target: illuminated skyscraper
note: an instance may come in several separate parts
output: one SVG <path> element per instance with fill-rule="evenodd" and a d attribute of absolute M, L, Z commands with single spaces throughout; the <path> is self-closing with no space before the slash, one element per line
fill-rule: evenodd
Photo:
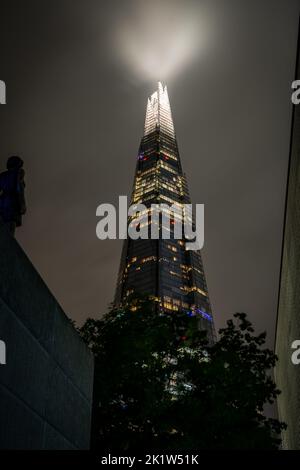
<path fill-rule="evenodd" d="M 124 243 L 114 304 L 119 305 L 125 302 L 127 297 L 134 292 L 149 294 L 156 300 L 158 310 L 168 312 L 183 310 L 199 316 L 200 327 L 208 331 L 210 337 L 214 338 L 214 329 L 210 304 L 200 251 L 186 250 L 186 238 L 174 239 L 174 221 L 181 215 L 174 213 L 171 218 L 169 239 L 162 239 L 161 230 L 164 222 L 161 217 L 157 223 L 160 235 L 158 239 L 139 239 L 135 240 L 128 238 Z M 169 206 L 174 205 L 182 210 L 183 204 L 191 204 L 185 175 L 182 170 L 169 100 L 166 86 L 158 82 L 158 89 L 149 98 L 147 104 L 144 132 L 138 153 L 136 170 L 131 200 L 131 204 L 144 204 L 147 209 L 139 220 L 139 228 L 147 226 L 150 234 L 151 224 L 155 223 L 152 216 L 151 205 L 156 204 L 163 204 L 167 205 L 164 211 L 170 214 Z M 134 217 L 130 217 L 127 223 L 134 223 Z"/>

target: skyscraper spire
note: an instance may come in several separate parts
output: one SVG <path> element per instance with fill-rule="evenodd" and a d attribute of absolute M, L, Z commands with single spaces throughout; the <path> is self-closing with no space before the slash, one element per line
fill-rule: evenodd
<path fill-rule="evenodd" d="M 144 130 L 144 136 L 149 134 L 158 128 L 163 132 L 172 137 L 175 138 L 175 134 L 174 127 L 168 94 L 167 89 L 167 85 L 163 86 L 161 82 L 158 82 L 158 87 L 156 91 L 148 98 Z"/>
<path fill-rule="evenodd" d="M 214 330 L 213 321 L 203 266 L 200 252 L 188 250 L 186 246 L 186 238 L 176 239 L 170 228 L 170 239 L 163 239 L 161 235 L 158 239 L 127 239 L 124 243 L 115 298 L 115 304 L 120 305 L 126 302 L 126 298 L 133 292 L 147 293 L 157 301 L 157 308 L 161 311 L 170 313 L 177 310 L 183 310 L 190 314 L 199 316 L 200 327 L 208 331 L 210 339 L 214 339 Z M 150 234 L 152 222 L 151 213 L 153 204 L 176 205 L 182 208 L 184 204 L 191 204 L 186 179 L 182 170 L 170 105 L 166 86 L 159 82 L 157 90 L 148 98 L 146 112 L 144 131 L 138 154 L 136 171 L 131 200 L 131 204 L 143 204 L 146 208 L 143 221 L 138 224 L 148 227 Z M 162 219 L 158 223 L 160 232 L 162 228 Z M 128 223 L 133 221 L 129 218 Z M 163 210 L 170 213 L 168 209 Z"/>

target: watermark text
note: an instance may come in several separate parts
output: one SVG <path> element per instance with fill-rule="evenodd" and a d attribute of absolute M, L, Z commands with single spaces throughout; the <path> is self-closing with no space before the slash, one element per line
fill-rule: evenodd
<path fill-rule="evenodd" d="M 6 85 L 4 81 L 0 80 L 0 104 L 6 104 Z"/>
<path fill-rule="evenodd" d="M 186 239 L 186 250 L 199 250 L 203 248 L 204 242 L 204 204 L 196 204 L 194 214 L 192 204 L 173 203 L 172 205 L 164 204 L 151 204 L 149 208 L 143 204 L 133 204 L 128 209 L 127 196 L 119 196 L 119 213 L 117 217 L 117 210 L 113 204 L 105 203 L 98 206 L 96 210 L 96 216 L 101 218 L 97 224 L 96 229 L 96 234 L 99 240 L 112 239 L 125 239 L 128 237 L 134 240 L 141 239 Z M 117 218 L 118 220 L 118 231 L 117 228 Z"/>

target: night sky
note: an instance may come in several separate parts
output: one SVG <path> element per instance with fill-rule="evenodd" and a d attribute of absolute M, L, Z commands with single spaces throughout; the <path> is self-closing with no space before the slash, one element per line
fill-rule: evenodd
<path fill-rule="evenodd" d="M 44 0 L 2 1 L 0 8 L 0 77 L 7 85 L 7 105 L 0 107 L 0 168 L 4 169 L 7 156 L 18 153 L 25 161 L 28 212 L 16 237 L 67 314 L 81 324 L 86 317 L 103 315 L 113 298 L 121 251 L 121 241 L 101 241 L 96 238 L 96 208 L 101 202 L 117 203 L 119 195 L 130 195 L 138 148 L 142 134 L 147 96 L 156 89 L 157 80 L 164 80 L 168 89 L 183 168 L 187 175 L 193 203 L 205 203 L 205 243 L 202 255 L 217 329 L 235 311 L 246 311 L 258 330 L 266 329 L 272 345 L 276 314 L 291 117 L 291 83 L 294 77 L 298 21 L 300 7 L 299 0 L 222 0 L 148 1 Z"/>

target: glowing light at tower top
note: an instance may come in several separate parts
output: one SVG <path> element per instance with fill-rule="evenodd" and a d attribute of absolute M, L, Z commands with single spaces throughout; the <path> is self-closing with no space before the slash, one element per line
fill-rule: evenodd
<path fill-rule="evenodd" d="M 129 74 L 140 79 L 150 81 L 159 79 L 168 80 L 176 76 L 200 58 L 206 47 L 210 29 L 209 20 L 200 2 L 189 0 L 185 2 L 177 0 L 168 0 L 162 1 L 154 0 L 150 2 L 133 0 L 128 8 L 126 16 L 115 17 L 115 24 L 111 31 L 113 48 L 113 57 L 118 63 L 123 62 L 127 69 Z"/>

